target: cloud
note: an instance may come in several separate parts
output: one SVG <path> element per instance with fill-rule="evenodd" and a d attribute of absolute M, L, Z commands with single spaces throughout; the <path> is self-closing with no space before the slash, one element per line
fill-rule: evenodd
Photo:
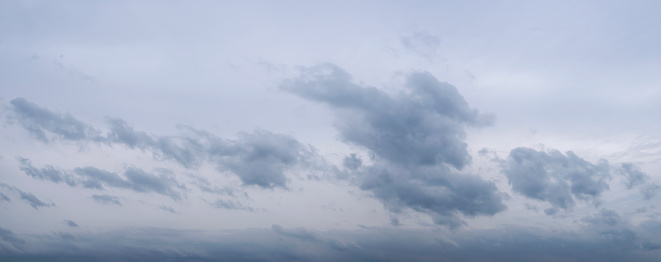
<path fill-rule="evenodd" d="M 439 54 L 437 53 L 441 42 L 440 38 L 427 32 L 417 32 L 407 36 L 400 37 L 400 43 L 407 49 L 413 52 L 418 55 L 426 58 L 431 59 L 435 58 Z"/>
<path fill-rule="evenodd" d="M 314 233 L 304 228 L 286 229 L 279 225 L 272 225 L 272 230 L 276 233 L 280 235 L 290 237 L 300 241 L 309 243 L 312 242 L 317 242 L 325 245 L 329 247 L 334 250 L 340 251 L 344 251 L 350 249 L 361 248 L 356 243 L 349 241 L 349 242 L 338 239 L 330 238 L 326 237 L 321 234 Z"/>
<path fill-rule="evenodd" d="M 582 221 L 590 225 L 587 229 L 588 233 L 594 233 L 597 235 L 592 238 L 598 241 L 605 241 L 617 244 L 623 248 L 639 248 L 638 237 L 633 227 L 629 222 L 629 221 L 621 217 L 616 211 L 605 209 L 601 209 L 597 214 L 583 218 Z"/>
<path fill-rule="evenodd" d="M 32 194 L 27 192 L 19 191 L 20 197 L 22 199 L 30 203 L 30 204 L 34 209 L 38 209 L 40 207 L 51 207 L 56 205 L 52 202 L 46 203 L 42 201 Z"/>
<path fill-rule="evenodd" d="M 654 183 L 646 183 L 651 178 L 646 174 L 638 167 L 631 163 L 622 163 L 619 173 L 623 176 L 623 182 L 628 190 L 640 186 L 640 190 L 645 200 L 649 200 L 655 197 L 661 190 L 661 186 Z"/>
<path fill-rule="evenodd" d="M 64 220 L 64 223 L 69 226 L 72 227 L 79 227 L 78 224 L 71 220 Z"/>
<path fill-rule="evenodd" d="M 34 195 L 32 193 L 26 192 L 23 191 L 13 186 L 4 183 L 0 183 L 0 187 L 3 187 L 18 193 L 20 199 L 24 200 L 30 204 L 34 209 L 38 209 L 40 207 L 54 207 L 55 205 L 54 203 L 50 202 L 47 203 L 42 201 Z"/>
<path fill-rule="evenodd" d="M 0 227 L 0 240 L 0 259 L 3 254 L 8 254 L 15 253 L 21 249 L 26 242 L 25 240 L 19 237 L 14 233 L 10 230 Z"/>
<path fill-rule="evenodd" d="M 547 214 L 554 214 L 556 209 L 569 209 L 575 206 L 575 199 L 584 200 L 590 200 L 594 203 L 598 203 L 598 199 L 602 193 L 609 189 L 607 182 L 610 178 L 610 166 L 606 160 L 601 160 L 595 164 L 588 162 L 569 151 L 564 155 L 555 149 L 547 152 L 537 151 L 530 148 L 521 147 L 511 150 L 507 160 L 501 162 L 501 171 L 508 178 L 513 190 L 529 198 L 547 202 L 554 207 L 548 210 Z"/>
<path fill-rule="evenodd" d="M 172 207 L 168 206 L 167 206 L 161 205 L 163 206 L 159 206 L 159 209 L 175 214 L 177 213 Z"/>
<path fill-rule="evenodd" d="M 193 183 L 203 192 L 211 193 L 220 195 L 235 196 L 236 196 L 236 190 L 232 188 L 228 187 L 220 187 L 213 185 L 212 184 L 209 180 L 204 177 L 195 175 L 190 176 L 194 179 Z M 247 193 L 243 192 L 244 196 L 248 197 L 247 196 Z"/>
<path fill-rule="evenodd" d="M 465 135 L 464 128 L 468 126 L 479 127 L 493 123 L 493 116 L 482 114 L 471 108 L 454 86 L 439 81 L 428 72 L 418 72 L 408 75 L 404 91 L 391 95 L 374 87 L 364 86 L 353 83 L 350 74 L 333 64 L 322 64 L 303 70 L 299 77 L 285 82 L 281 85 L 282 89 L 306 99 L 327 105 L 336 113 L 335 126 L 342 141 L 368 150 L 372 158 L 373 165 L 360 167 L 357 156 L 345 158 L 345 166 L 354 173 L 355 182 L 364 190 L 372 191 L 392 212 L 399 212 L 407 208 L 431 214 L 436 223 L 456 227 L 464 223 L 459 216 L 492 215 L 506 208 L 497 189 L 493 183 L 485 181 L 474 175 L 463 175 L 456 172 L 472 162 L 464 140 Z"/>
<path fill-rule="evenodd" d="M 92 195 L 92 199 L 98 203 L 103 204 L 107 204 L 105 205 L 112 204 L 121 206 L 122 205 L 118 198 L 119 197 L 108 195 Z"/>
<path fill-rule="evenodd" d="M 273 231 L 277 233 L 282 235 L 291 237 L 304 241 L 317 241 L 318 237 L 304 228 L 290 229 L 284 229 L 282 226 L 278 225 L 272 225 L 272 227 Z"/>
<path fill-rule="evenodd" d="M 246 206 L 239 202 L 231 200 L 226 200 L 218 199 L 214 202 L 209 204 L 214 207 L 217 208 L 236 210 L 254 211 L 254 209 L 250 207 Z"/>
<path fill-rule="evenodd" d="M 65 182 L 69 185 L 72 186 L 76 185 L 76 182 L 71 175 L 63 173 L 62 171 L 58 170 L 51 166 L 47 166 L 41 169 L 33 167 L 30 160 L 22 157 L 17 157 L 17 159 L 21 165 L 20 169 L 27 175 L 37 179 L 44 180 L 48 180 L 56 183 Z"/>
<path fill-rule="evenodd" d="M 362 165 L 363 161 L 354 153 L 351 154 L 343 159 L 343 166 L 348 169 L 352 170 L 356 170 L 357 169 Z"/>
<path fill-rule="evenodd" d="M 11 201 L 11 199 L 7 196 L 4 194 L 0 192 L 0 199 L 7 201 Z"/>
<path fill-rule="evenodd" d="M 631 163 L 622 163 L 620 170 L 619 170 L 623 177 L 623 182 L 627 189 L 631 189 L 636 186 L 644 184 L 649 178 L 640 168 Z"/>
<path fill-rule="evenodd" d="M 656 184 L 648 184 L 641 188 L 641 191 L 645 200 L 650 200 L 656 196 L 660 191 L 661 193 L 661 186 L 660 186 Z"/>
<path fill-rule="evenodd" d="M 156 159 L 171 160 L 188 169 L 194 169 L 206 162 L 216 165 L 219 171 L 230 171 L 238 176 L 245 186 L 258 186 L 264 188 L 287 188 L 286 170 L 298 167 L 307 168 L 323 160 L 312 147 L 301 143 L 292 137 L 263 130 L 256 130 L 252 132 L 241 132 L 235 140 L 221 138 L 207 132 L 188 127 L 180 126 L 182 133 L 177 136 L 157 136 L 136 130 L 122 119 L 116 118 L 107 118 L 106 121 L 110 128 L 109 132 L 104 137 L 99 131 L 67 114 L 63 115 L 38 106 L 21 97 L 12 100 L 13 113 L 21 126 L 40 140 L 47 141 L 46 134 L 48 132 L 67 140 L 92 142 L 111 145 L 122 145 L 131 149 L 150 150 Z M 41 169 L 30 169 L 29 163 L 22 163 L 26 172 L 34 177 L 55 182 L 65 181 L 71 185 L 76 184 L 67 176 L 48 166 Z M 110 181 L 110 177 L 93 170 L 75 170 L 80 175 L 92 174 L 98 178 L 86 181 L 85 187 L 100 188 L 99 179 L 111 184 L 120 180 Z M 128 175 L 141 180 L 137 172 L 130 172 Z"/>
<path fill-rule="evenodd" d="M 165 175 L 157 176 L 147 173 L 140 169 L 134 168 L 130 168 L 123 174 L 127 177 L 129 186 L 134 191 L 147 193 L 150 192 L 154 192 L 171 197 L 175 200 L 181 200 L 181 195 L 175 188 L 185 189 L 185 186 L 180 184 L 172 177 Z"/>
<path fill-rule="evenodd" d="M 104 189 L 104 185 L 109 187 L 124 188 L 132 188 L 129 182 L 124 180 L 118 175 L 114 173 L 93 167 L 81 167 L 73 169 L 73 173 L 77 175 L 80 180 L 83 187 L 87 188 L 100 189 L 100 190 Z"/>
<path fill-rule="evenodd" d="M 78 141 L 82 140 L 95 139 L 99 131 L 67 114 L 62 114 L 45 109 L 40 107 L 35 104 L 30 102 L 23 98 L 17 98 L 10 101 L 13 111 L 17 115 L 16 119 L 20 125 L 24 127 L 33 137 L 46 143 L 50 140 L 46 135 L 45 130 L 60 138 L 70 140 Z"/>
<path fill-rule="evenodd" d="M 225 147 L 214 147 L 210 152 L 210 156 L 218 165 L 218 169 L 228 169 L 239 176 L 244 184 L 251 185 L 255 185 L 266 188 L 281 187 L 286 187 L 287 179 L 283 171 L 288 167 L 308 164 L 308 161 L 316 157 L 313 149 L 300 143 L 295 139 L 286 135 L 276 134 L 263 130 L 258 130 L 252 133 L 241 133 L 238 140 Z"/>
<path fill-rule="evenodd" d="M 124 173 L 125 179 L 114 173 L 93 167 L 86 167 L 76 168 L 71 171 L 65 171 L 57 169 L 51 166 L 44 168 L 35 168 L 28 159 L 18 157 L 22 170 L 28 175 L 34 177 L 58 183 L 64 180 L 68 185 L 73 186 L 81 185 L 86 188 L 102 190 L 106 187 L 110 187 L 128 189 L 136 192 L 147 193 L 153 192 L 167 196 L 175 200 L 181 200 L 182 196 L 178 189 L 185 189 L 184 185 L 180 184 L 171 176 L 167 174 L 156 175 L 150 174 L 138 168 L 128 168 Z M 60 179 L 65 176 L 68 179 Z"/>

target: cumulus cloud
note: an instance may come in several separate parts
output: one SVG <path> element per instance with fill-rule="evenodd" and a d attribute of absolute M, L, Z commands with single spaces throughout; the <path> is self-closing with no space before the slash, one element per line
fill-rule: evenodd
<path fill-rule="evenodd" d="M 11 103 L 15 118 L 21 126 L 40 140 L 48 141 L 46 134 L 51 133 L 61 139 L 92 142 L 113 145 L 122 145 L 131 149 L 148 150 L 152 152 L 155 158 L 174 161 L 187 169 L 196 169 L 203 163 L 207 162 L 217 166 L 219 171 L 230 171 L 238 176 L 245 185 L 266 188 L 287 188 L 286 170 L 298 167 L 307 167 L 322 160 L 311 146 L 302 144 L 292 137 L 263 130 L 240 133 L 237 139 L 224 139 L 204 131 L 181 126 L 182 133 L 176 136 L 159 136 L 136 130 L 122 119 L 109 117 L 106 121 L 110 128 L 106 135 L 101 135 L 100 131 L 68 114 L 61 114 L 38 106 L 22 98 L 15 98 Z M 34 177 L 58 183 L 64 181 L 72 185 L 76 183 L 67 176 L 48 166 L 41 169 L 29 169 L 29 164 L 23 163 L 25 172 Z M 89 174 L 110 184 L 121 187 L 123 182 L 111 177 L 111 174 L 103 174 L 97 170 L 88 170 L 80 169 L 75 172 L 80 175 Z M 88 181 L 86 187 L 100 187 L 99 181 L 93 179 Z M 128 172 L 127 177 L 141 179 L 137 172 Z M 158 192 L 156 188 L 151 189 Z"/>
<path fill-rule="evenodd" d="M 565 155 L 555 149 L 547 152 L 540 151 L 530 148 L 521 147 L 511 150 L 507 159 L 501 162 L 502 171 L 509 180 L 513 190 L 529 198 L 547 202 L 554 207 L 547 210 L 547 214 L 553 214 L 558 209 L 569 209 L 575 206 L 575 200 L 589 200 L 597 204 L 601 194 L 609 189 L 607 182 L 610 178 L 610 166 L 606 160 L 601 160 L 594 164 L 579 157 L 569 150 Z"/>
<path fill-rule="evenodd" d="M 71 186 L 81 185 L 86 188 L 102 190 L 106 187 L 110 187 L 127 189 L 143 193 L 148 193 L 152 192 L 164 195 L 176 200 L 182 199 L 179 189 L 185 189 L 184 185 L 177 182 L 175 178 L 167 174 L 156 175 L 148 173 L 138 168 L 128 168 L 124 173 L 125 179 L 114 173 L 93 167 L 88 167 L 76 168 L 71 171 L 66 171 L 57 169 L 51 166 L 44 168 L 35 168 L 28 159 L 18 157 L 22 170 L 29 176 L 44 180 L 49 180 L 56 183 L 64 181 Z M 65 176 L 68 179 L 60 179 Z"/>
<path fill-rule="evenodd" d="M 392 95 L 376 88 L 355 84 L 348 73 L 333 64 L 323 64 L 306 69 L 298 78 L 284 82 L 280 88 L 303 98 L 328 105 L 336 114 L 335 126 L 342 141 L 368 150 L 373 157 L 373 165 L 357 168 L 362 164 L 355 155 L 344 159 L 345 167 L 354 171 L 356 181 L 361 188 L 373 192 L 392 212 L 399 212 L 405 208 L 431 213 L 436 223 L 457 227 L 463 223 L 460 216 L 492 215 L 506 208 L 494 183 L 484 181 L 475 175 L 460 175 L 457 171 L 472 162 L 464 140 L 466 126 L 477 127 L 492 124 L 493 116 L 482 114 L 471 108 L 453 85 L 439 81 L 427 71 L 408 74 L 405 91 Z"/>

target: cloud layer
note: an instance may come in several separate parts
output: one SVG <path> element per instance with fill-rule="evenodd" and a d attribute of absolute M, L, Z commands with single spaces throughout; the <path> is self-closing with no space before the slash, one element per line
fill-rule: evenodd
<path fill-rule="evenodd" d="M 198 168 L 202 163 L 210 163 L 215 165 L 219 171 L 229 171 L 237 175 L 246 186 L 252 185 L 264 188 L 287 188 L 286 170 L 290 168 L 312 166 L 321 160 L 312 147 L 302 144 L 292 137 L 263 130 L 240 133 L 235 140 L 221 138 L 204 131 L 186 127 L 180 127 L 183 132 L 178 136 L 157 136 L 134 130 L 128 123 L 118 118 L 107 118 L 110 129 L 106 135 L 68 114 L 63 114 L 41 107 L 22 98 L 16 98 L 11 101 L 13 115 L 10 119 L 18 123 L 39 140 L 47 142 L 59 139 L 125 146 L 128 148 L 151 151 L 156 159 L 171 160 L 188 169 Z M 89 167 L 75 169 L 74 174 L 90 178 L 82 182 L 85 187 L 101 188 L 103 183 L 110 186 L 128 188 L 138 191 L 153 191 L 167 194 L 178 199 L 160 180 L 151 177 L 139 169 L 129 169 L 124 174 L 129 181 L 123 181 L 115 174 Z M 32 168 L 26 160 L 21 158 L 22 170 L 33 177 L 52 181 L 57 183 L 63 181 L 71 185 L 76 184 L 70 174 L 66 174 L 49 166 L 39 169 Z"/>

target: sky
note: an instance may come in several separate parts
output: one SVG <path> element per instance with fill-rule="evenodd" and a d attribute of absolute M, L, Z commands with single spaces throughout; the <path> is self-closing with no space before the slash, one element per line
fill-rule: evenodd
<path fill-rule="evenodd" d="M 0 6 L 0 232 L 0 261 L 586 261 L 658 261 L 661 256 L 661 84 L 661 31 L 658 1 L 1 1 Z"/>

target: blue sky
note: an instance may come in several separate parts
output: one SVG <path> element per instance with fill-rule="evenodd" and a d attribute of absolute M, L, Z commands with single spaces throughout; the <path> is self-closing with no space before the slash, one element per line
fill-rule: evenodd
<path fill-rule="evenodd" d="M 0 144 L 0 259 L 11 259 L 223 261 L 656 261 L 661 255 L 661 213 L 656 204 L 661 196 L 661 87 L 659 75 L 661 35 L 657 1 L 396 1 L 322 2 L 296 1 L 267 2 L 169 1 L 7 1 L 0 4 Z"/>

